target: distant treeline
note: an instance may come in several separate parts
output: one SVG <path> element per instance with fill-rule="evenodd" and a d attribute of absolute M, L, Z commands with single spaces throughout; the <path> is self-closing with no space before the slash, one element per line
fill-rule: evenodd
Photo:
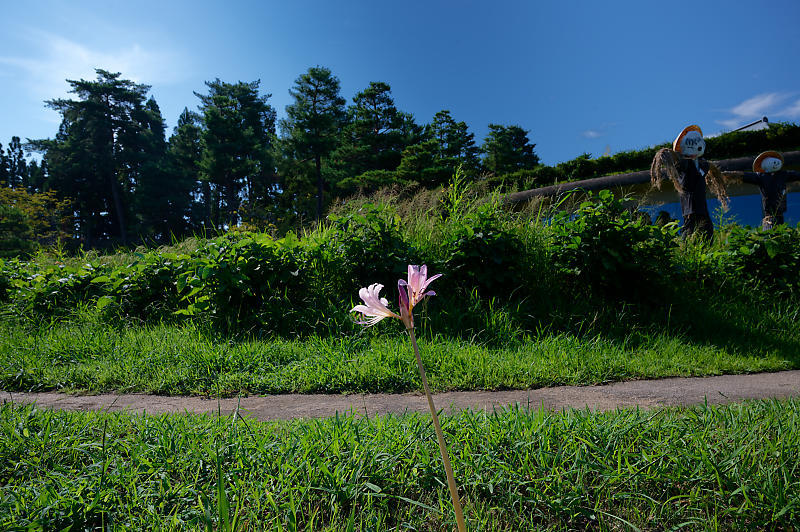
<path fill-rule="evenodd" d="M 505 189 L 525 189 L 570 180 L 647 168 L 657 147 L 593 159 L 587 154 L 553 167 L 541 164 L 526 130 L 516 125 L 491 124 L 485 140 L 479 147 L 465 122 L 456 120 L 447 109 L 436 113 L 429 124 L 418 124 L 412 115 L 397 109 L 388 84 L 376 81 L 354 96 L 349 106 L 341 95 L 339 80 L 325 67 L 315 67 L 298 77 L 290 91 L 294 103 L 286 107 L 286 118 L 280 121 L 258 81 L 230 83 L 217 79 L 207 82 L 196 112 L 184 109 L 169 139 L 163 117 L 149 87 L 122 78 L 120 74 L 98 69 L 96 80 L 67 80 L 74 98 L 48 100 L 45 105 L 61 113 L 61 124 L 55 138 L 22 141 L 14 136 L 6 149 L 0 143 L 0 180 L 19 192 L 0 209 L 0 233 L 7 235 L 31 234 L 41 242 L 56 235 L 86 248 L 146 241 L 158 243 L 188 235 L 237 226 L 282 231 L 321 217 L 328 205 L 338 199 L 391 186 L 434 188 L 447 183 L 458 166 L 470 180 L 482 180 Z M 749 155 L 767 149 L 787 150 L 800 148 L 800 126 L 779 123 L 759 132 L 733 133 L 707 139 L 709 156 L 719 158 Z M 36 218 L 41 226 L 44 211 L 51 225 L 31 229 L 30 219 Z M 25 157 L 25 153 L 41 153 L 41 163 Z M 15 254 L 13 247 L 0 253 Z"/>

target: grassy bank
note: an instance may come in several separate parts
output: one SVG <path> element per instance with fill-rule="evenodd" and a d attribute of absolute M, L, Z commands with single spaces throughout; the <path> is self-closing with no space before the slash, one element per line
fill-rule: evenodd
<path fill-rule="evenodd" d="M 29 327 L 0 322 L 0 389 L 22 391 L 63 389 L 83 392 L 132 391 L 174 395 L 181 394 L 225 395 L 282 393 L 403 392 L 422 389 L 408 339 L 395 324 L 387 324 L 383 335 L 371 330 L 358 335 L 301 339 L 224 339 L 194 324 L 170 325 L 116 326 L 103 322 L 98 315 L 83 315 L 70 322 Z M 571 384 L 590 384 L 633 379 L 784 370 L 800 367 L 800 332 L 785 309 L 765 321 L 760 329 L 755 325 L 728 323 L 729 331 L 714 330 L 715 342 L 671 332 L 629 332 L 617 336 L 543 332 L 536 336 L 522 337 L 508 336 L 505 342 L 489 344 L 440 336 L 422 339 L 422 355 L 434 390 L 508 389 Z"/>
<path fill-rule="evenodd" d="M 216 238 L 187 240 L 168 249 L 70 257 L 43 255 L 29 262 L 0 261 L 0 386 L 10 390 L 65 389 L 88 391 L 133 390 L 177 394 L 399 391 L 419 389 L 409 350 L 396 325 L 384 323 L 365 332 L 349 313 L 361 287 L 378 281 L 394 307 L 397 280 L 409 264 L 428 263 L 431 272 L 445 274 L 432 285 L 438 295 L 416 309 L 418 330 L 433 385 L 437 390 L 513 388 L 559 384 L 586 384 L 625 379 L 777 370 L 800 367 L 800 229 L 782 226 L 768 232 L 732 226 L 722 227 L 711 243 L 679 239 L 675 226 L 655 227 L 606 192 L 567 211 L 530 209 L 517 212 L 505 210 L 496 198 L 483 198 L 457 177 L 447 189 L 410 198 L 386 197 L 375 203 L 355 200 L 308 233 L 276 239 L 265 233 L 230 233 Z"/>
<path fill-rule="evenodd" d="M 5 404 L 0 409 L 0 529 L 117 527 L 159 530 L 205 528 L 208 520 L 220 529 L 261 530 L 445 530 L 454 528 L 430 419 L 416 415 L 363 419 L 343 417 L 328 420 L 272 423 L 174 415 L 154 417 L 119 414 L 50 412 Z M 578 412 L 550 413 L 517 409 L 491 415 L 467 412 L 445 419 L 444 427 L 472 530 L 586 529 L 669 528 L 744 530 L 796 527 L 800 513 L 800 401 L 763 401 L 720 407 L 596 413 Z"/>

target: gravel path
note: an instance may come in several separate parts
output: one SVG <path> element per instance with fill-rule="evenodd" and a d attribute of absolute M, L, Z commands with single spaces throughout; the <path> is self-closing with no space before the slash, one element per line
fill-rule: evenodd
<path fill-rule="evenodd" d="M 698 404 L 706 401 L 710 404 L 729 403 L 748 399 L 800 397 L 800 369 L 783 372 L 720 376 L 700 378 L 674 378 L 623 382 L 597 386 L 565 386 L 525 390 L 451 392 L 436 394 L 434 398 L 437 408 L 448 410 L 469 409 L 493 410 L 515 404 L 557 410 L 568 408 L 603 410 L 638 406 L 646 408 Z M 268 396 L 241 398 L 239 409 L 244 415 L 261 420 L 329 417 L 337 413 L 353 412 L 359 415 L 377 415 L 390 413 L 427 412 L 427 404 L 423 394 L 390 394 L 312 395 L 284 394 Z M 2 402 L 35 403 L 41 407 L 68 410 L 104 410 L 156 414 L 169 412 L 216 413 L 230 414 L 237 408 L 238 398 L 217 400 L 208 398 L 133 394 L 71 395 L 61 393 L 29 393 L 0 391 Z"/>

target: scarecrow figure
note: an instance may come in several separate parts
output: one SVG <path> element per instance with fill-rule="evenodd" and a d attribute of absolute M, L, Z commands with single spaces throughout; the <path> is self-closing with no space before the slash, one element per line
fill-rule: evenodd
<path fill-rule="evenodd" d="M 651 185 L 659 189 L 663 180 L 670 179 L 679 195 L 683 219 L 682 235 L 687 236 L 697 232 L 707 240 L 713 236 L 713 227 L 706 199 L 706 186 L 717 196 L 724 208 L 727 208 L 727 197 L 723 175 L 717 167 L 702 157 L 705 151 L 705 143 L 698 125 L 691 125 L 683 129 L 674 142 L 672 148 L 663 148 L 655 154 L 651 167 Z"/>
<path fill-rule="evenodd" d="M 800 179 L 800 172 L 782 170 L 784 159 L 782 155 L 775 151 L 765 151 L 756 157 L 753 164 L 753 173 L 744 173 L 743 181 L 759 185 L 761 194 L 762 206 L 762 230 L 771 230 L 775 225 L 784 224 L 784 214 L 787 210 L 786 195 L 786 182 Z"/>

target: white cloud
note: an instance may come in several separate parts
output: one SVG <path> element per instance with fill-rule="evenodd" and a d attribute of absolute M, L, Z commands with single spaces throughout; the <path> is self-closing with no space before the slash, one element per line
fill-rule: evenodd
<path fill-rule="evenodd" d="M 771 120 L 783 118 L 794 118 L 800 116 L 800 99 L 788 108 L 781 109 L 781 107 L 792 95 L 791 93 L 779 92 L 772 92 L 759 94 L 745 100 L 727 111 L 733 116 L 716 122 L 730 129 L 739 127 L 749 122 L 768 116 Z"/>
<path fill-rule="evenodd" d="M 737 116 L 744 119 L 751 118 L 757 118 L 761 117 L 768 111 L 785 100 L 788 95 L 780 93 L 774 92 L 757 95 L 742 102 L 731 109 L 731 112 Z"/>
<path fill-rule="evenodd" d="M 789 118 L 800 118 L 800 100 L 796 100 L 794 103 L 780 112 L 780 115 L 783 115 Z"/>
<path fill-rule="evenodd" d="M 735 128 L 741 125 L 742 120 L 739 118 L 731 118 L 733 119 L 721 120 L 717 120 L 716 122 L 728 128 Z M 721 132 L 717 134 L 718 136 Z M 703 136 L 708 136 L 707 134 Z"/>
<path fill-rule="evenodd" d="M 121 72 L 124 78 L 149 85 L 173 83 L 183 78 L 185 70 L 180 66 L 184 63 L 177 53 L 161 50 L 155 51 L 147 49 L 135 42 L 115 49 L 99 50 L 60 36 L 40 31 L 28 32 L 32 50 L 30 54 L 13 56 L 0 56 L 0 75 L 17 77 L 24 83 L 33 97 L 40 100 L 67 96 L 68 86 L 65 79 L 95 79 L 94 68 L 101 68 L 114 72 Z"/>
<path fill-rule="evenodd" d="M 604 134 L 597 130 L 588 129 L 580 133 L 585 138 L 591 139 L 595 139 L 600 137 Z"/>

